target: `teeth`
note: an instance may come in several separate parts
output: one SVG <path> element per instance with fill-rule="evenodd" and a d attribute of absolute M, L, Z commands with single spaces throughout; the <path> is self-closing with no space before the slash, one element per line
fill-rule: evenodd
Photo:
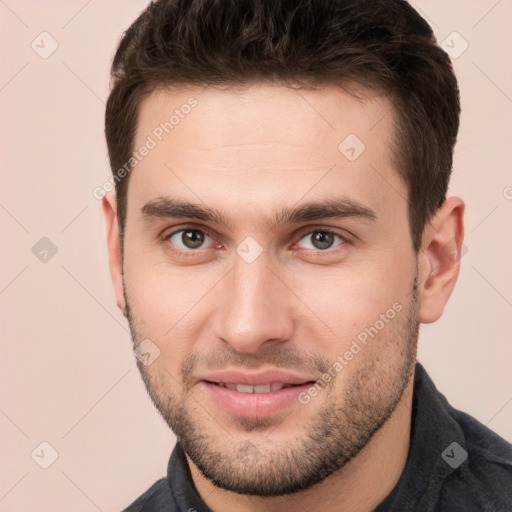
<path fill-rule="evenodd" d="M 257 393 L 267 393 L 271 391 L 271 385 L 269 384 L 265 385 L 262 385 L 254 386 L 254 392 Z"/>
<path fill-rule="evenodd" d="M 285 387 L 291 386 L 281 383 L 277 383 L 275 382 L 264 385 L 260 385 L 254 386 L 240 384 L 220 383 L 218 384 L 222 387 L 225 387 L 229 389 L 243 393 L 267 393 L 273 391 L 277 391 Z"/>
<path fill-rule="evenodd" d="M 255 388 L 253 386 L 238 384 L 235 387 L 236 391 L 244 393 L 253 393 L 255 392 Z"/>

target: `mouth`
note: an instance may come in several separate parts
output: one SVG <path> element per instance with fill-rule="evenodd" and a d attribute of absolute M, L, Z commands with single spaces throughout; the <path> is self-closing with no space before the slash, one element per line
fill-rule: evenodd
<path fill-rule="evenodd" d="M 274 382 L 266 384 L 258 385 L 236 384 L 232 383 L 218 382 L 210 382 L 210 384 L 216 385 L 222 387 L 241 393 L 268 393 L 281 390 L 281 389 L 304 385 L 302 384 L 293 384 L 278 382 Z M 304 384 L 311 384 L 311 382 L 307 382 Z"/>
<path fill-rule="evenodd" d="M 231 416 L 249 418 L 267 418 L 297 407 L 299 403 L 299 395 L 307 390 L 315 381 L 292 375 L 273 375 L 269 373 L 256 375 L 237 373 L 235 376 L 232 372 L 224 375 L 220 374 L 213 377 L 204 378 L 198 382 L 199 386 L 207 395 L 214 407 Z"/>

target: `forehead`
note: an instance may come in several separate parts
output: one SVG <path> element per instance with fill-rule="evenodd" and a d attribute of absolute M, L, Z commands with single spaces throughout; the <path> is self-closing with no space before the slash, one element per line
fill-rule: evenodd
<path fill-rule="evenodd" d="M 142 143 L 145 135 L 155 132 L 158 139 L 160 134 L 167 139 L 178 139 L 180 134 L 186 135 L 197 150 L 210 150 L 229 145 L 247 145 L 240 150 L 246 152 L 249 146 L 268 143 L 273 144 L 281 142 L 287 145 L 307 146 L 310 150 L 338 149 L 336 142 L 347 133 L 354 133 L 368 145 L 381 142 L 382 136 L 388 136 L 393 122 L 393 108 L 387 96 L 352 88 L 353 94 L 341 87 L 325 86 L 315 90 L 293 89 L 282 86 L 260 83 L 242 87 L 232 87 L 228 89 L 189 87 L 181 89 L 158 89 L 140 103 L 136 142 Z"/>
<path fill-rule="evenodd" d="M 145 146 L 152 148 L 136 164 L 131 174 L 128 190 L 128 203 L 140 207 L 145 202 L 159 196 L 178 194 L 214 207 L 235 208 L 253 206 L 256 210 L 300 202 L 302 198 L 317 199 L 335 191 L 359 202 L 390 206 L 406 198 L 406 190 L 395 169 L 392 153 L 394 125 L 392 104 L 385 96 L 358 92 L 358 99 L 340 87 L 329 86 L 313 90 L 296 90 L 278 85 L 255 84 L 247 87 L 226 89 L 191 87 L 175 90 L 157 90 L 141 103 L 134 147 L 136 152 Z"/>

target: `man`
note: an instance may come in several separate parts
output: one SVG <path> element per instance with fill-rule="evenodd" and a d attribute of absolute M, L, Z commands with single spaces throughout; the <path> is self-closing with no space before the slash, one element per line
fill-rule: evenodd
<path fill-rule="evenodd" d="M 151 3 L 124 35 L 112 64 L 113 84 L 106 111 L 106 134 L 116 194 L 104 198 L 110 265 L 118 305 L 129 321 L 140 371 L 154 404 L 178 438 L 164 479 L 157 482 L 126 511 L 457 511 L 512 510 L 512 450 L 509 444 L 471 417 L 451 407 L 416 359 L 419 324 L 434 322 L 441 316 L 458 277 L 465 205 L 459 197 L 446 197 L 459 121 L 459 92 L 449 58 L 437 45 L 429 25 L 405 2 L 398 0 L 363 1 L 163 0 Z"/>

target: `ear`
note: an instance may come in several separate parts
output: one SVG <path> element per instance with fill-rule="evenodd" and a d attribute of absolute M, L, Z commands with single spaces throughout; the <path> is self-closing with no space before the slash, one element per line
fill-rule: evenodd
<path fill-rule="evenodd" d="M 126 317 L 126 306 L 124 297 L 122 259 L 121 244 L 119 229 L 119 224 L 117 214 L 117 202 L 114 194 L 107 194 L 102 200 L 102 204 L 103 212 L 106 224 L 110 272 L 118 306 Z"/>
<path fill-rule="evenodd" d="M 463 200 L 457 197 L 451 197 L 446 199 L 433 218 L 426 226 L 424 230 L 421 249 L 418 257 L 419 269 L 419 322 L 424 323 L 436 322 L 441 316 L 454 288 L 459 272 L 463 247 L 464 227 L 463 219 L 465 206 Z"/>

